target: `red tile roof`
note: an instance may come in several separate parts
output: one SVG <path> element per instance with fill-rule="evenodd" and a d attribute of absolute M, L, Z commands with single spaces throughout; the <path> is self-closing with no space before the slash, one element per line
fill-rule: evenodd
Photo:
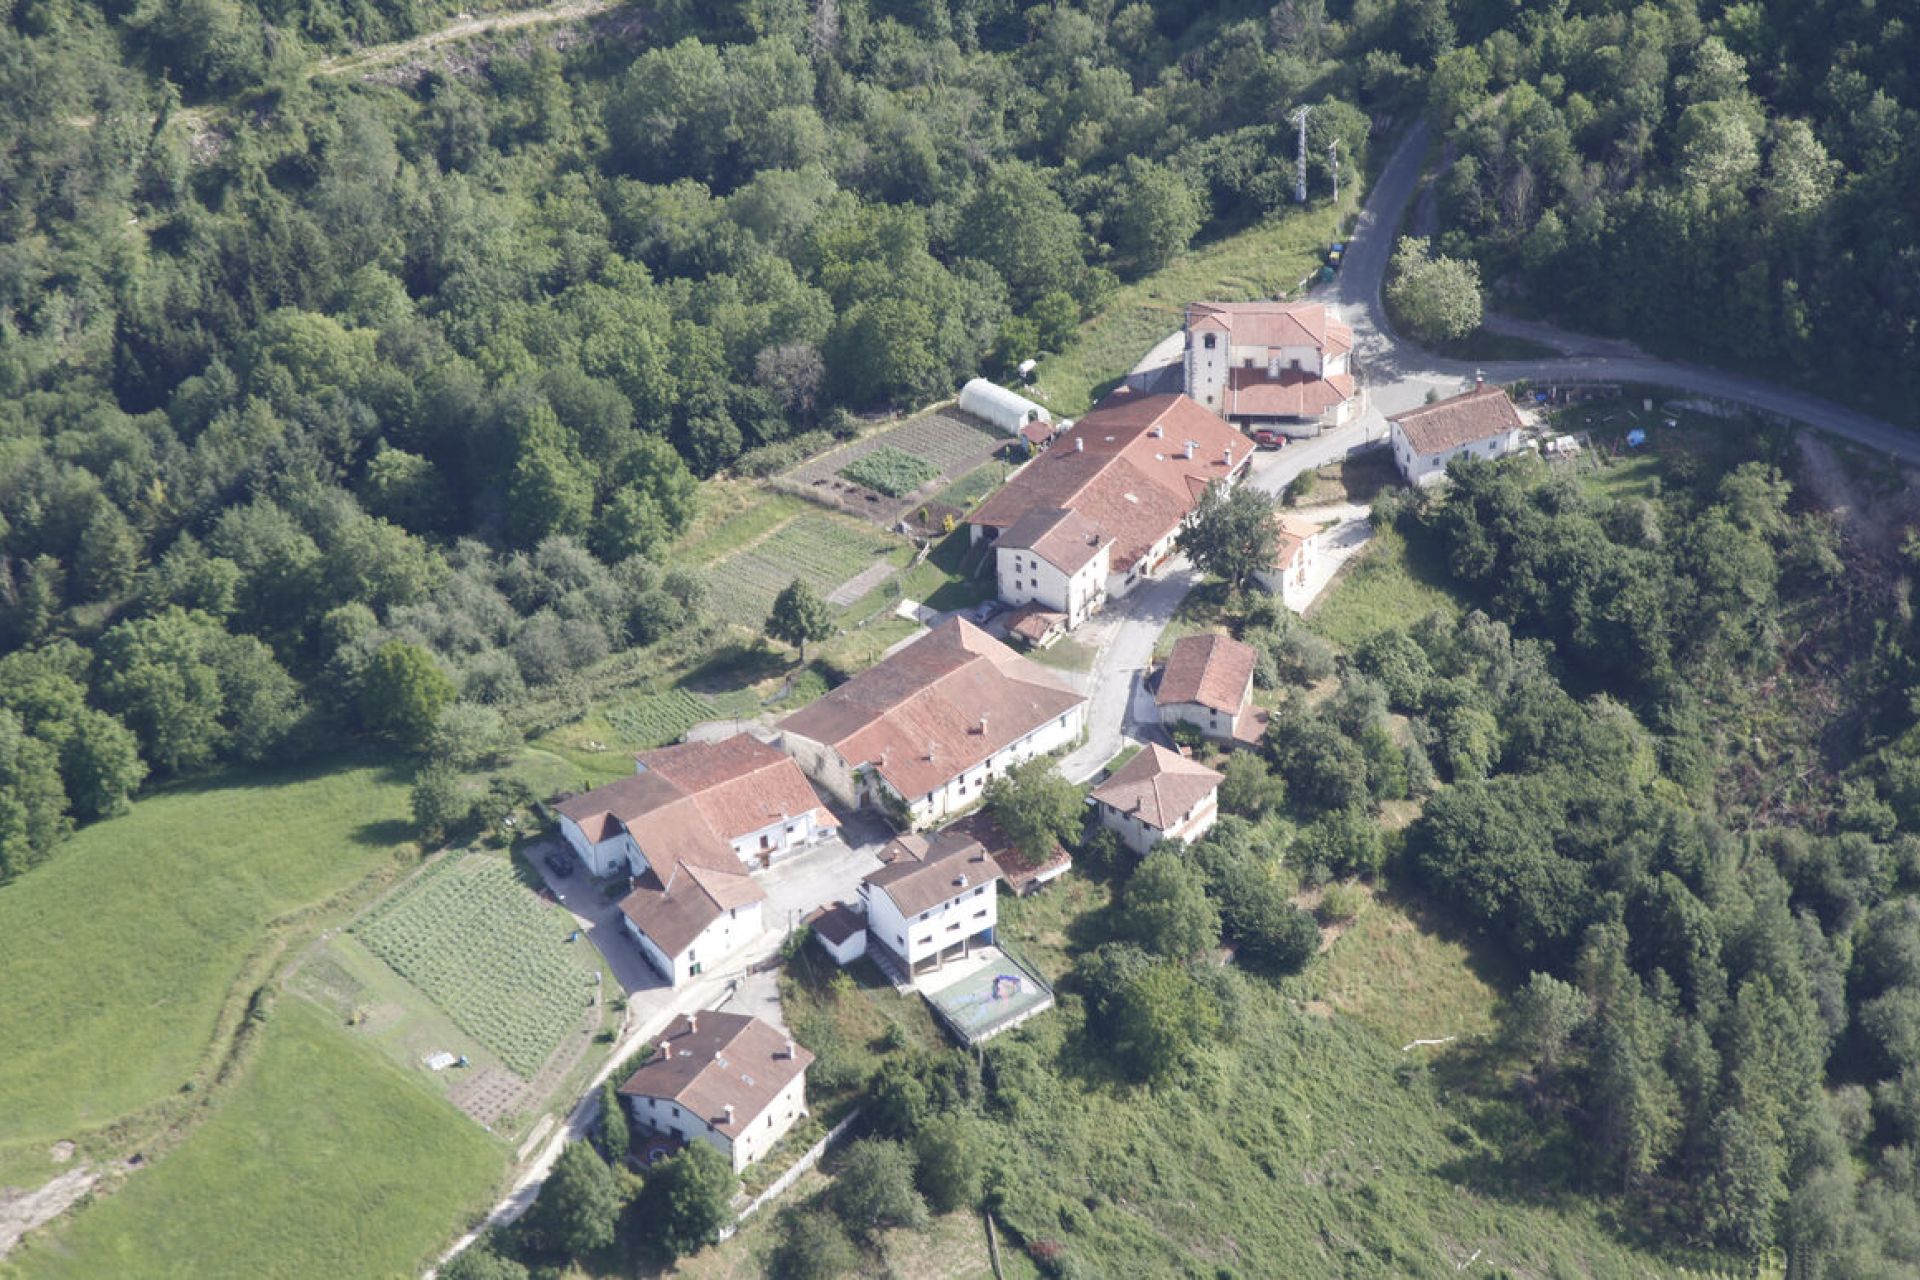
<path fill-rule="evenodd" d="M 845 902 L 836 901 L 830 905 L 818 908 L 804 917 L 804 922 L 825 941 L 835 946 L 839 946 L 866 929 L 865 916 Z"/>
<path fill-rule="evenodd" d="M 1180 523 L 1209 484 L 1245 469 L 1252 445 L 1235 428 L 1185 395 L 1140 395 L 1123 390 L 1114 393 L 1072 427 L 968 517 L 969 523 L 1007 531 L 1035 510 L 1071 509 L 1113 542 L 1112 569 L 1125 572 Z M 1193 457 L 1187 458 L 1186 442 L 1194 442 Z"/>
<path fill-rule="evenodd" d="M 1225 395 L 1227 416 L 1236 417 L 1317 418 L 1354 395 L 1353 378 L 1345 374 L 1324 378 L 1307 371 L 1285 369 L 1276 377 L 1270 377 L 1265 368 L 1232 368 Z"/>
<path fill-rule="evenodd" d="M 813 1054 L 771 1025 L 753 1016 L 708 1010 L 675 1018 L 657 1042 L 654 1055 L 617 1089 L 621 1095 L 669 1099 L 731 1138 L 736 1138 L 759 1119 L 780 1093 L 815 1060 Z M 727 1106 L 734 1107 L 732 1120 L 727 1120 Z"/>
<path fill-rule="evenodd" d="M 1183 636 L 1171 649 L 1156 695 L 1157 706 L 1194 703 L 1237 716 L 1245 704 L 1248 684 L 1254 670 L 1256 654 L 1250 646 L 1219 633 Z"/>
<path fill-rule="evenodd" d="M 1099 802 L 1163 831 L 1175 825 L 1194 808 L 1215 793 L 1224 775 L 1157 744 L 1150 744 L 1090 793 Z"/>
<path fill-rule="evenodd" d="M 1392 418 L 1415 451 L 1424 455 L 1436 454 L 1521 429 L 1525 425 L 1505 390 L 1497 385 L 1483 384 L 1470 391 L 1409 410 Z"/>
<path fill-rule="evenodd" d="M 1049 879 L 1071 867 L 1072 859 L 1065 847 L 1057 842 L 1046 856 L 1038 859 L 1030 858 L 1014 846 L 989 813 L 981 809 L 953 822 L 945 829 L 976 840 L 997 863 L 1010 888 L 1017 894 L 1024 894 L 1038 882 Z"/>
<path fill-rule="evenodd" d="M 1029 511 L 1001 534 L 995 546 L 1012 550 L 1027 550 L 1070 576 L 1095 558 L 1103 547 L 1111 545 L 1113 540 L 1082 514 L 1062 508 L 1036 508 Z"/>
<path fill-rule="evenodd" d="M 1064 628 L 1067 621 L 1066 615 L 1029 603 L 1016 611 L 1008 618 L 1006 626 L 1008 633 L 1019 637 L 1031 644 L 1039 644 L 1055 631 Z"/>
<path fill-rule="evenodd" d="M 1194 303 L 1187 308 L 1188 329 L 1221 328 L 1228 332 L 1233 345 L 1274 348 L 1312 346 L 1333 355 L 1352 349 L 1352 328 L 1332 319 L 1323 303 L 1298 301 L 1294 302 Z"/>
<path fill-rule="evenodd" d="M 954 618 L 779 722 L 778 729 L 833 747 L 850 766 L 870 765 L 909 802 L 937 789 L 1048 722 L 1083 704 L 1086 699 L 1054 675 L 962 619 Z"/>
<path fill-rule="evenodd" d="M 838 822 L 822 804 L 803 773 L 789 756 L 743 732 L 718 742 L 691 742 L 643 753 L 635 757 L 639 766 L 666 779 L 692 798 L 708 822 L 723 839 L 732 840 L 788 819 L 811 813 L 817 825 L 836 826 Z"/>
<path fill-rule="evenodd" d="M 668 869 L 665 881 L 651 867 L 635 880 L 633 890 L 618 904 L 622 913 L 669 957 L 677 956 L 694 942 L 706 928 L 734 907 L 758 903 L 766 897 L 759 883 L 741 869 L 731 874 L 681 863 Z"/>
<path fill-rule="evenodd" d="M 1294 516 L 1278 512 L 1275 517 L 1276 535 L 1274 566 L 1281 568 L 1291 565 L 1295 556 L 1309 540 L 1318 534 L 1319 526 Z"/>

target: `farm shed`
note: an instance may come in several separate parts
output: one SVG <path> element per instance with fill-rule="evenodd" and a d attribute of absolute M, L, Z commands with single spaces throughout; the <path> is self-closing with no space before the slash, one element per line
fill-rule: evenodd
<path fill-rule="evenodd" d="M 958 403 L 959 409 L 980 419 L 1010 435 L 1020 435 L 1031 422 L 1051 422 L 1051 416 L 1045 408 L 1013 392 L 982 378 L 976 378 L 965 384 L 960 393 Z"/>

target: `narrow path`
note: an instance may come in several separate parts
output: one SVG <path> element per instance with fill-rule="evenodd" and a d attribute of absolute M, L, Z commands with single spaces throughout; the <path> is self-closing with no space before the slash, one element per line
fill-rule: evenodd
<path fill-rule="evenodd" d="M 397 42 L 357 49 L 321 60 L 307 69 L 309 77 L 329 76 L 367 70 L 403 62 L 440 45 L 484 35 L 493 35 L 535 25 L 582 20 L 615 8 L 622 0 L 564 0 L 538 8 L 459 15 L 446 26 Z"/>

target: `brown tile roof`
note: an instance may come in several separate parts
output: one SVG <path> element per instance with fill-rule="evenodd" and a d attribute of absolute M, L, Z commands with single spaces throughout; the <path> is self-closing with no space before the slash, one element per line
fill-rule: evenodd
<path fill-rule="evenodd" d="M 946 829 L 977 841 L 995 861 L 1012 890 L 1023 895 L 1035 881 L 1071 867 L 1071 857 L 1065 847 L 1057 842 L 1047 856 L 1041 859 L 1031 859 L 1014 846 L 991 815 L 984 810 L 976 811 L 950 824 Z"/>
<path fill-rule="evenodd" d="M 1232 303 L 1195 302 L 1186 309 L 1189 329 L 1219 328 L 1228 332 L 1233 345 L 1260 347 L 1313 346 L 1334 355 L 1351 349 L 1353 340 L 1351 327 L 1333 320 L 1324 304 L 1316 302 L 1266 302 Z"/>
<path fill-rule="evenodd" d="M 668 956 L 676 956 L 692 944 L 705 929 L 731 908 L 761 902 L 766 896 L 760 885 L 736 863 L 736 872 L 727 873 L 681 864 L 670 869 L 664 882 L 652 867 L 634 881 L 634 890 L 618 904 L 621 912 Z"/>
<path fill-rule="evenodd" d="M 690 742 L 640 754 L 636 762 L 689 794 L 718 835 L 729 840 L 755 832 L 785 819 L 813 813 L 817 823 L 832 827 L 839 823 L 822 804 L 796 763 L 782 752 L 744 733 L 716 742 Z"/>
<path fill-rule="evenodd" d="M 1156 695 L 1156 705 L 1194 703 L 1236 715 L 1245 703 L 1246 691 L 1255 666 L 1256 653 L 1250 646 L 1217 632 L 1182 637 L 1172 646 Z"/>
<path fill-rule="evenodd" d="M 1097 801 L 1163 831 L 1178 823 L 1186 814 L 1216 791 L 1224 776 L 1214 770 L 1156 744 L 1150 744 L 1090 793 Z"/>
<path fill-rule="evenodd" d="M 718 743 L 691 743 L 645 753 L 635 758 L 644 771 L 559 802 L 558 811 L 576 822 L 595 844 L 624 829 L 631 834 L 646 860 L 664 880 L 677 863 L 702 866 L 723 873 L 740 873 L 745 867 L 730 845 L 732 839 L 811 811 L 823 825 L 838 825 L 792 759 L 743 733 Z"/>
<path fill-rule="evenodd" d="M 1470 391 L 1409 410 L 1392 418 L 1415 451 L 1422 454 L 1436 454 L 1520 429 L 1525 425 L 1504 389 L 1494 384 L 1483 384 Z"/>
<path fill-rule="evenodd" d="M 1354 394 L 1352 376 L 1342 374 L 1324 378 L 1310 372 L 1288 369 L 1282 370 L 1277 378 L 1270 377 L 1266 369 L 1238 367 L 1230 370 L 1225 407 L 1228 416 L 1269 417 L 1317 417 L 1336 407 Z"/>
<path fill-rule="evenodd" d="M 1112 543 L 1111 536 L 1103 534 L 1093 522 L 1077 512 L 1061 508 L 1036 508 L 1029 511 L 1001 534 L 995 546 L 1008 549 L 1029 551 L 1067 575 L 1073 574 L 1097 556 L 1101 548 Z"/>
<path fill-rule="evenodd" d="M 968 517 L 969 523 L 1006 531 L 1035 510 L 1069 509 L 1113 540 L 1112 567 L 1119 572 L 1130 568 L 1189 513 L 1208 484 L 1244 470 L 1252 447 L 1236 428 L 1184 395 L 1139 395 L 1123 389 L 1114 393 L 1072 427 Z M 1194 441 L 1193 458 L 1186 457 L 1186 441 Z"/>
<path fill-rule="evenodd" d="M 656 1044 L 654 1055 L 619 1087 L 619 1094 L 671 1100 L 733 1139 L 749 1128 L 788 1084 L 814 1061 L 814 1055 L 762 1019 L 742 1014 L 704 1011 L 675 1018 Z M 726 1120 L 726 1107 L 734 1107 L 733 1120 Z"/>
<path fill-rule="evenodd" d="M 1038 644 L 1054 631 L 1064 627 L 1067 620 L 1066 615 L 1030 603 L 1022 607 L 1009 616 L 1006 625 L 1008 633 L 1019 637 L 1033 644 Z"/>
<path fill-rule="evenodd" d="M 929 793 L 1053 719 L 1084 703 L 1085 699 L 1054 675 L 962 619 L 952 619 L 778 723 L 779 730 L 832 746 L 852 767 L 869 764 L 909 802 Z"/>
<path fill-rule="evenodd" d="M 836 901 L 830 905 L 818 908 L 804 918 L 804 922 L 826 941 L 837 946 L 866 929 L 865 916 L 844 902 Z"/>
<path fill-rule="evenodd" d="M 972 835 L 951 828 L 926 835 L 909 835 L 892 840 L 880 855 L 887 865 L 863 878 L 865 884 L 884 891 L 905 918 L 910 918 L 1004 875 L 998 863 Z"/>

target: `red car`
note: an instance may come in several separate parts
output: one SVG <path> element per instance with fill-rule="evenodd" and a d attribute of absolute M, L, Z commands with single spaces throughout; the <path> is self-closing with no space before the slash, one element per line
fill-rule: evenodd
<path fill-rule="evenodd" d="M 1288 437 L 1276 428 L 1266 427 L 1252 429 L 1250 434 L 1252 439 L 1257 446 L 1264 448 L 1280 448 L 1286 445 Z"/>

